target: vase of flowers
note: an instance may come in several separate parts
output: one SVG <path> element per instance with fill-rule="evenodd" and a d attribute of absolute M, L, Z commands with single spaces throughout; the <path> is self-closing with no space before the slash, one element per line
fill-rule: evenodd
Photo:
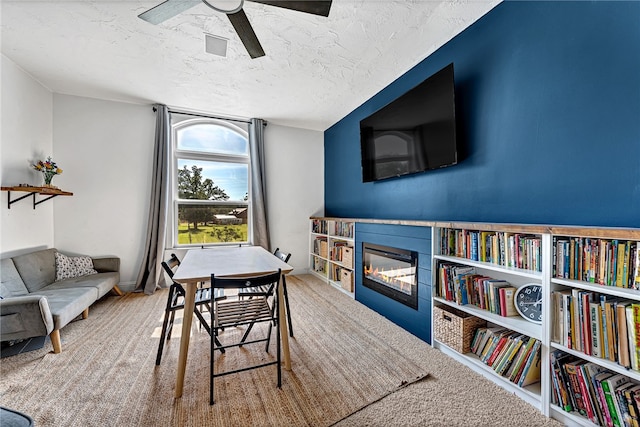
<path fill-rule="evenodd" d="M 43 174 L 44 182 L 44 187 L 54 188 L 51 184 L 52 178 L 56 175 L 60 174 L 63 172 L 52 159 L 49 155 L 45 161 L 41 161 L 41 160 L 34 164 L 32 164 L 33 169 L 37 170 Z"/>

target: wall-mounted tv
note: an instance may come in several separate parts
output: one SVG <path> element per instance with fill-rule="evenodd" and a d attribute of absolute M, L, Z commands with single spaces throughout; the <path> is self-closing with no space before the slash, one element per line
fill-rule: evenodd
<path fill-rule="evenodd" d="M 454 84 L 454 64 L 450 64 L 404 94 L 361 121 L 360 128 L 363 182 L 376 181 L 440 168 L 457 164 L 457 153 Z"/>

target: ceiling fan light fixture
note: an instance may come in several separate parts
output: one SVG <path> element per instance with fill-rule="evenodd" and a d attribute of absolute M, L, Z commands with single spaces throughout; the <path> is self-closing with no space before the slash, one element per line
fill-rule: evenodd
<path fill-rule="evenodd" d="M 228 8 L 223 8 L 219 6 L 215 6 L 206 0 L 201 0 L 203 3 L 215 11 L 227 14 L 232 14 L 240 11 L 244 4 L 244 0 L 240 0 L 236 2 L 234 2 L 238 4 L 234 7 Z M 220 0 L 217 3 L 235 3 L 229 0 Z"/>

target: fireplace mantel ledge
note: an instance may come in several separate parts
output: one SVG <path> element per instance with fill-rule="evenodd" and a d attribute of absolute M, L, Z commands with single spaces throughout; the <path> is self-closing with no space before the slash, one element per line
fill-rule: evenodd
<path fill-rule="evenodd" d="M 364 223 L 398 225 L 431 227 L 450 228 L 473 229 L 489 231 L 501 231 L 506 232 L 551 234 L 569 236 L 581 236 L 587 234 L 592 237 L 611 238 L 640 239 L 640 229 L 636 228 L 600 227 L 571 226 L 567 225 L 518 224 L 514 223 L 494 223 L 451 221 L 439 221 L 395 219 L 354 218 L 346 217 L 329 217 L 311 216 L 311 220 L 315 219 L 341 221 L 350 221 L 358 223 Z"/>

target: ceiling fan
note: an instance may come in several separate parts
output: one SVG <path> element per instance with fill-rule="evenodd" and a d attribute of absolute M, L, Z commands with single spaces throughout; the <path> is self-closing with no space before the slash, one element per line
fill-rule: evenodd
<path fill-rule="evenodd" d="M 227 0 L 167 0 L 137 16 L 153 24 L 158 24 L 189 9 L 199 3 L 203 3 L 214 10 L 226 14 L 252 59 L 266 55 L 245 13 L 242 8 L 245 0 L 237 0 L 233 1 Z M 248 0 L 254 2 L 327 17 L 333 0 L 282 0 L 278 1 L 260 0 Z M 220 3 L 228 5 L 224 9 Z"/>

